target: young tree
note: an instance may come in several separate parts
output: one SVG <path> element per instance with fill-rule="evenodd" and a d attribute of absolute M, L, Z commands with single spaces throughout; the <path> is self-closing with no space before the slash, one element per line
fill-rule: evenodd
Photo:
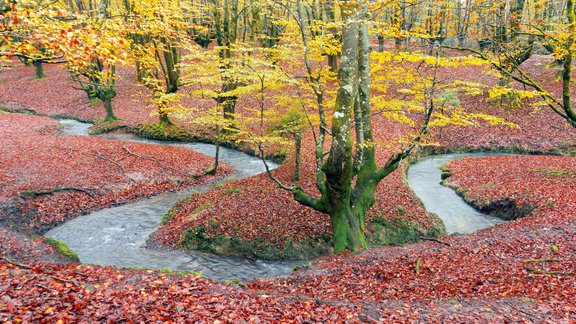
<path fill-rule="evenodd" d="M 42 0 L 26 2 L 1 3 L 0 7 L 1 19 L 2 23 L 0 30 L 2 40 L 0 40 L 0 55 L 8 57 L 17 57 L 27 65 L 32 64 L 35 68 L 35 75 L 37 79 L 41 79 L 45 78 L 43 64 L 47 63 L 54 64 L 64 63 L 62 55 L 53 45 L 58 31 L 64 23 L 58 19 L 62 14 L 60 10 L 52 5 L 52 3 Z"/>
<path fill-rule="evenodd" d="M 128 63 L 128 56 L 129 42 L 122 37 L 123 25 L 118 19 L 106 18 L 92 18 L 84 16 L 78 16 L 73 20 L 73 24 L 61 32 L 62 38 L 58 44 L 65 57 L 69 72 L 72 78 L 86 93 L 89 98 L 96 98 L 102 101 L 106 114 L 105 121 L 110 122 L 118 119 L 114 113 L 112 101 L 116 94 L 116 81 L 118 77 L 116 71 L 118 65 Z"/>

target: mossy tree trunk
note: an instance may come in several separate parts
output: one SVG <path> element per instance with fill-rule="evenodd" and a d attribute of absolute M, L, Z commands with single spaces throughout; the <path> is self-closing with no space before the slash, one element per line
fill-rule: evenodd
<path fill-rule="evenodd" d="M 568 37 L 564 45 L 565 51 L 566 53 L 564 58 L 562 76 L 562 96 L 563 108 L 568 121 L 573 127 L 576 127 L 576 111 L 573 109 L 571 101 L 571 82 L 572 66 L 574 51 L 574 44 L 576 41 L 576 17 L 574 0 L 567 0 L 566 9 L 569 26 Z"/>
<path fill-rule="evenodd" d="M 110 122 L 118 120 L 118 117 L 114 115 L 112 103 L 112 98 L 110 97 L 111 98 L 106 98 L 102 100 L 106 113 L 105 121 L 109 121 Z"/>
<path fill-rule="evenodd" d="M 291 179 L 293 181 L 298 181 L 300 178 L 301 158 L 302 136 L 302 131 L 298 131 L 294 133 L 295 155 L 295 164 L 294 171 L 293 175 Z"/>
<path fill-rule="evenodd" d="M 100 77 L 103 73 L 104 67 L 101 61 L 94 59 L 91 63 L 89 70 L 83 73 L 72 73 L 71 76 L 72 80 L 78 83 L 86 93 L 88 98 L 92 99 L 96 98 L 102 101 L 106 114 L 105 121 L 114 121 L 118 120 L 117 116 L 114 114 L 113 109 L 112 101 L 115 97 L 117 93 L 115 84 L 116 72 L 115 66 L 109 66 L 108 76 L 105 78 Z"/>
<path fill-rule="evenodd" d="M 179 90 L 180 74 L 180 70 L 179 65 L 181 61 L 181 56 L 175 40 L 169 39 L 165 37 L 162 37 L 158 40 L 164 45 L 160 47 L 156 45 L 156 48 L 162 48 L 161 52 L 156 52 L 157 60 L 163 73 L 165 84 L 165 94 L 175 94 Z M 174 125 L 164 107 L 159 107 L 159 120 L 162 125 Z"/>
<path fill-rule="evenodd" d="M 35 78 L 38 79 L 44 79 L 45 77 L 45 75 L 42 62 L 37 60 L 35 60 L 31 63 L 34 65 L 35 69 Z"/>
<path fill-rule="evenodd" d="M 238 0 L 224 0 L 221 8 L 216 7 L 213 13 L 215 21 L 215 31 L 217 44 L 221 49 L 219 50 L 220 64 L 220 69 L 222 72 L 222 84 L 220 94 L 215 100 L 222 105 L 224 118 L 234 120 L 235 109 L 238 97 L 233 95 L 226 94 L 237 89 L 241 84 L 236 80 L 227 76 L 226 71 L 233 68 L 230 63 L 234 56 L 233 47 L 236 41 L 237 36 L 238 14 Z"/>
<path fill-rule="evenodd" d="M 333 234 L 333 245 L 335 254 L 348 249 L 355 251 L 366 248 L 365 229 L 365 217 L 368 210 L 375 202 L 375 191 L 377 186 L 384 178 L 397 169 L 403 159 L 407 157 L 415 145 L 414 141 L 390 158 L 383 167 L 378 167 L 373 143 L 371 119 L 371 108 L 370 97 L 371 91 L 369 34 L 366 22 L 366 5 L 364 0 L 342 8 L 342 18 L 344 25 L 342 32 L 342 55 L 339 70 L 339 83 L 331 129 L 332 141 L 328 152 L 323 151 L 321 143 L 316 143 L 316 186 L 321 195 L 317 198 L 307 193 L 300 187 L 286 187 L 269 173 L 270 177 L 284 188 L 291 191 L 296 201 L 330 216 Z M 302 23 L 301 1 L 298 1 L 299 18 Z M 327 125 L 321 120 L 320 130 Z M 351 134 L 354 128 L 357 136 Z"/>

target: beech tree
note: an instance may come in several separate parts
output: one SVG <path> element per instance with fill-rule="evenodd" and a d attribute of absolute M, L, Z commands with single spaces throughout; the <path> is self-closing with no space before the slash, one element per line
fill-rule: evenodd
<path fill-rule="evenodd" d="M 28 65 L 32 64 L 35 68 L 35 75 L 37 79 L 42 79 L 45 77 L 43 64 L 60 64 L 65 62 L 61 54 L 54 46 L 56 32 L 63 23 L 57 19 L 62 15 L 58 10 L 52 7 L 51 3 L 43 0 L 36 0 L 27 2 L 19 2 L 13 1 L 0 3 L 0 55 L 6 57 L 16 57 L 21 60 L 24 64 Z M 53 20 L 52 24 L 47 23 L 48 20 Z"/>
<path fill-rule="evenodd" d="M 178 1 L 142 1 L 126 6 L 126 22 L 130 27 L 127 36 L 132 40 L 131 53 L 135 60 L 139 79 L 152 93 L 153 101 L 156 105 L 160 125 L 173 125 L 168 113 L 174 112 L 173 104 L 179 101 L 177 93 L 181 85 L 180 72 L 180 65 L 182 61 L 182 50 L 188 46 L 189 42 L 187 31 L 189 24 L 185 18 L 185 14 L 191 14 L 189 6 Z"/>
<path fill-rule="evenodd" d="M 573 59 L 575 55 L 576 33 L 576 18 L 574 0 L 565 0 L 559 10 L 557 2 L 529 10 L 523 8 L 527 5 L 524 1 L 506 2 L 498 2 L 502 8 L 506 8 L 506 12 L 500 16 L 496 15 L 499 24 L 488 34 L 489 38 L 482 38 L 488 48 L 456 47 L 446 46 L 460 50 L 471 52 L 488 63 L 501 74 L 503 81 L 491 89 L 491 98 L 511 98 L 518 102 L 524 98 L 540 97 L 542 103 L 550 108 L 552 112 L 560 116 L 572 127 L 576 127 L 576 111 L 573 106 L 572 97 L 572 79 Z M 536 41 L 554 55 L 556 64 L 549 67 L 554 68 L 559 67 L 559 73 L 562 85 L 562 91 L 561 95 L 554 94 L 546 85 L 522 68 L 522 63 L 531 57 Z M 508 80 L 513 80 L 531 90 L 519 90 L 509 84 Z M 484 21 L 488 26 L 492 26 L 488 22 Z"/>
<path fill-rule="evenodd" d="M 504 122 L 500 119 L 480 114 L 467 114 L 457 108 L 452 115 L 447 109 L 436 113 L 435 106 L 451 106 L 449 97 L 455 93 L 447 90 L 458 87 L 453 84 L 441 85 L 435 76 L 439 66 L 458 66 L 465 61 L 461 58 L 443 58 L 403 53 L 397 55 L 387 52 L 371 58 L 367 1 L 340 3 L 340 16 L 343 21 L 341 51 L 337 92 L 330 124 L 326 115 L 329 110 L 323 100 L 324 92 L 309 56 L 311 50 L 302 0 L 297 0 L 295 10 L 302 36 L 305 66 L 308 73 L 308 83 L 317 97 L 319 126 L 314 129 L 316 169 L 315 173 L 318 196 L 308 192 L 298 185 L 287 186 L 268 171 L 268 176 L 282 188 L 291 192 L 295 200 L 300 203 L 330 216 L 333 234 L 333 246 L 336 253 L 346 249 L 357 250 L 366 247 L 364 221 L 367 211 L 375 202 L 375 190 L 382 180 L 396 170 L 428 131 L 430 126 L 451 123 L 472 124 L 474 119 L 483 119 L 495 123 Z M 378 111 L 398 120 L 407 119 L 411 113 L 415 113 L 414 120 L 419 121 L 412 138 L 403 142 L 400 149 L 383 163 L 376 158 L 377 145 L 372 132 L 372 115 Z M 405 90 L 414 96 L 413 102 L 390 101 L 385 108 L 384 100 L 371 95 L 372 72 L 384 70 L 398 61 L 417 66 L 415 73 L 402 74 L 403 82 L 410 83 L 410 88 Z M 373 59 L 384 65 L 370 69 Z M 381 107 L 374 108 L 371 103 L 374 98 Z M 429 66 L 430 72 L 420 71 L 421 66 Z M 385 77 L 401 74 L 390 71 Z M 477 65 L 480 60 L 470 59 Z M 416 126 L 418 122 L 408 121 Z"/>
<path fill-rule="evenodd" d="M 63 39 L 58 43 L 60 51 L 64 53 L 68 69 L 72 79 L 84 90 L 89 98 L 102 101 L 106 114 L 105 121 L 110 122 L 118 119 L 114 113 L 112 102 L 117 93 L 116 82 L 118 77 L 116 72 L 117 66 L 128 63 L 128 41 L 122 35 L 123 27 L 122 22 L 117 19 L 107 18 L 104 14 L 94 18 L 83 16 L 77 16 L 65 31 L 61 33 Z"/>

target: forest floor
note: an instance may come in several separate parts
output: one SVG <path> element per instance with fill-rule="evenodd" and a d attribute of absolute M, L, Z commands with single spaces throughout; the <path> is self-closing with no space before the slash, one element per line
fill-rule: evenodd
<path fill-rule="evenodd" d="M 0 172 L 2 212 L 0 238 L 0 319 L 18 321 L 136 320 L 157 321 L 199 320 L 323 321 L 346 322 L 395 320 L 400 321 L 487 321 L 568 322 L 576 319 L 576 216 L 573 194 L 576 183 L 576 158 L 531 156 L 470 159 L 451 163 L 448 184 L 458 188 L 470 202 L 486 209 L 503 203 L 507 208 L 533 210 L 528 216 L 465 236 L 440 236 L 439 240 L 387 247 L 373 247 L 354 255 L 344 254 L 328 256 L 286 278 L 250 282 L 245 286 L 220 283 L 196 276 L 85 265 L 68 262 L 40 238 L 29 238 L 6 227 L 6 223 L 35 233 L 63 221 L 65 217 L 166 190 L 210 180 L 200 174 L 211 165 L 211 160 L 178 148 L 170 149 L 141 144 L 120 144 L 98 138 L 75 137 L 73 142 L 56 133 L 57 123 L 46 117 L 0 113 L 2 139 Z M 178 246 L 183 229 L 209 225 L 218 231 L 213 235 L 233 234 L 252 240 L 285 246 L 288 239 L 295 245 L 324 241 L 329 229 L 328 219 L 294 203 L 291 197 L 261 175 L 229 183 L 215 190 L 195 197 L 156 236 L 159 241 Z M 521 126 L 515 129 L 502 126 L 447 127 L 432 135 L 437 144 L 428 151 L 481 150 L 493 149 L 544 153 L 574 150 L 576 132 L 543 108 L 494 108 L 483 98 L 462 98 L 462 106 L 498 114 Z M 101 106 L 91 106 L 83 92 L 73 89 L 64 69 L 49 65 L 46 80 L 33 80 L 34 68 L 18 66 L 1 74 L 0 104 L 8 110 L 28 109 L 48 116 L 73 116 L 87 121 L 103 117 Z M 368 222 L 377 217 L 401 218 L 416 224 L 421 231 L 437 226 L 437 219 L 425 213 L 423 207 L 404 182 L 404 167 L 385 180 L 378 190 L 378 202 L 369 215 Z M 130 86 L 131 71 L 125 71 L 115 104 L 117 115 L 129 126 L 153 121 L 145 92 Z M 376 137 L 384 140 L 405 132 L 409 127 L 377 117 Z M 224 189 L 234 193 L 227 199 L 218 199 L 202 216 L 186 222 L 185 217 L 201 203 L 214 200 Z M 16 205 L 28 212 L 22 222 L 7 221 L 6 214 L 13 215 Z M 291 174 L 291 158 L 275 174 L 287 182 Z M 70 190 L 27 199 L 32 193 L 57 188 L 77 188 Z M 479 71 L 460 69 L 451 78 L 473 78 Z M 305 160 L 302 179 L 309 178 L 313 164 Z M 314 184 L 303 179 L 300 184 L 311 190 Z M 166 175 L 157 161 L 174 171 Z M 543 62 L 537 57 L 529 62 L 535 67 Z M 379 160 L 393 152 L 383 149 Z M 554 79 L 552 74 L 539 77 Z"/>

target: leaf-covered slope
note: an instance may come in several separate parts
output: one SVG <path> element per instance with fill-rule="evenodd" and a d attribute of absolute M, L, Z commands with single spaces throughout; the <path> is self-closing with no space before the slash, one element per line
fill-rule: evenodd
<path fill-rule="evenodd" d="M 2 211 L 15 215 L 4 215 L 3 218 L 10 216 L 12 224 L 37 231 L 47 228 L 69 216 L 127 201 L 132 199 L 207 181 L 213 177 L 204 175 L 205 171 L 211 167 L 212 159 L 201 154 L 182 148 L 123 142 L 94 137 L 70 136 L 54 134 L 57 123 L 49 118 L 35 116 L 11 114 L 0 114 L 0 137 L 2 141 L 0 148 L 0 201 L 3 206 Z M 225 165 L 221 170 L 220 174 L 230 171 Z"/>

